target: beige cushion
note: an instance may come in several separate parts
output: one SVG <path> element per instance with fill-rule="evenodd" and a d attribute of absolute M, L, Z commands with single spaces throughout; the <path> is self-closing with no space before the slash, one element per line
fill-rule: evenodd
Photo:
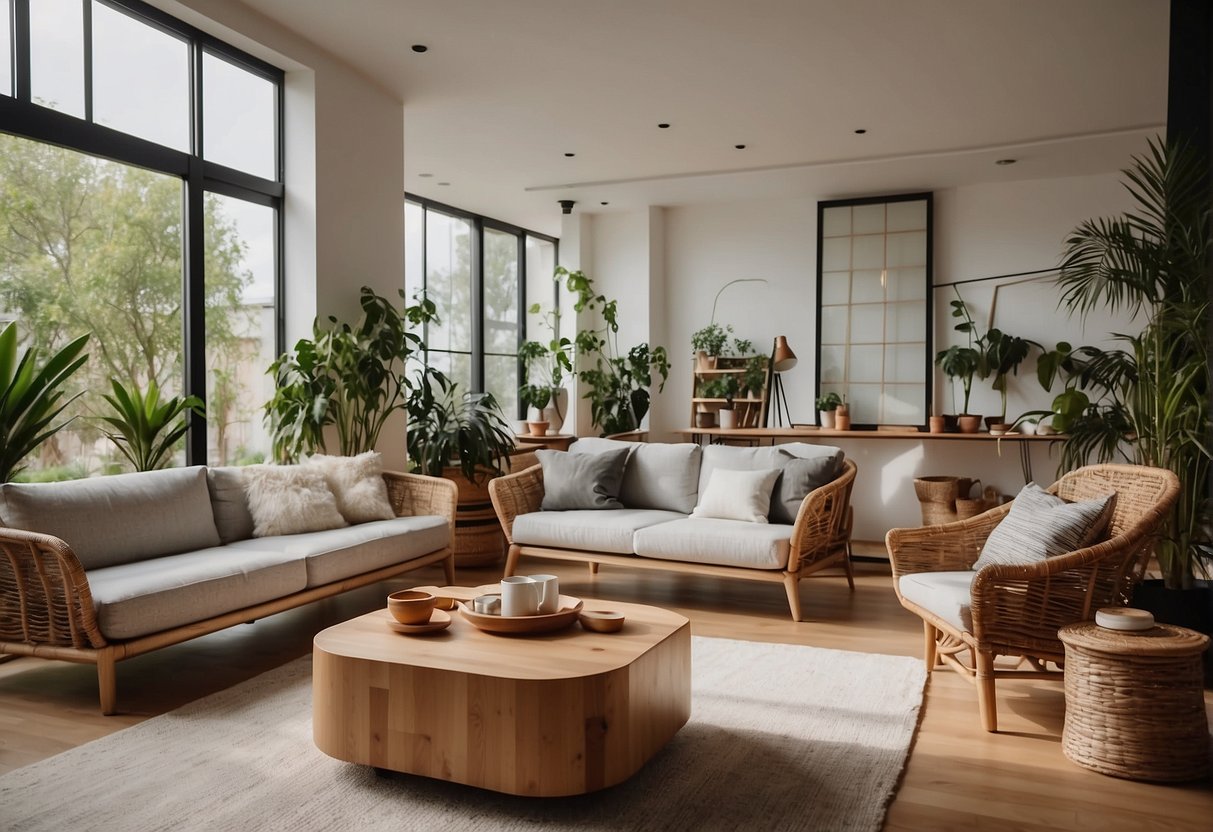
<path fill-rule="evenodd" d="M 692 518 L 713 518 L 767 524 L 772 490 L 781 473 L 779 469 L 745 471 L 717 468 L 712 474 L 705 489 L 701 489 L 698 502 L 692 514 Z"/>
<path fill-rule="evenodd" d="M 382 457 L 378 452 L 368 451 L 352 457 L 315 455 L 308 460 L 308 464 L 318 467 L 323 473 L 327 483 L 334 496 L 338 510 L 348 523 L 355 524 L 378 520 L 388 520 L 396 516 L 391 504 L 383 477 Z"/>
<path fill-rule="evenodd" d="M 599 453 L 607 449 L 626 448 L 630 450 L 620 492 L 620 500 L 626 508 L 672 511 L 688 515 L 694 509 L 698 497 L 701 448 L 696 444 L 633 443 L 599 438 L 578 439 L 569 450 L 574 453 Z"/>
<path fill-rule="evenodd" d="M 259 550 L 248 541 L 223 546 L 87 571 L 101 632 L 110 639 L 128 639 L 188 624 L 301 591 L 306 586 L 306 569 L 303 560 L 273 549 Z"/>
<path fill-rule="evenodd" d="M 843 450 L 834 446 L 805 443 L 787 443 L 776 446 L 752 447 L 714 445 L 704 448 L 699 481 L 700 492 L 706 488 L 713 471 L 719 468 L 735 470 L 755 470 L 777 468 L 784 472 L 777 481 L 772 494 L 769 518 L 772 523 L 794 523 L 801 504 L 809 492 L 832 481 L 841 473 L 844 457 Z"/>
<path fill-rule="evenodd" d="M 1115 492 L 1095 499 L 1070 503 L 1047 492 L 1032 481 L 1024 486 L 1014 500 L 1007 514 L 991 532 L 974 567 L 975 571 L 993 564 L 1012 565 L 1027 565 L 1084 548 L 1099 540 L 1108 524 L 1115 506 Z"/>
<path fill-rule="evenodd" d="M 696 518 L 676 521 L 638 530 L 634 537 L 635 552 L 640 556 L 659 559 L 762 569 L 782 569 L 788 564 L 792 526 L 780 524 L 760 524 L 731 520 Z"/>
<path fill-rule="evenodd" d="M 901 595 L 908 601 L 934 614 L 960 631 L 972 632 L 971 601 L 971 586 L 976 573 L 971 571 L 950 571 L 906 574 L 900 578 L 898 584 Z"/>
<path fill-rule="evenodd" d="M 220 545 L 207 485 L 206 469 L 198 466 L 52 483 L 29 484 L 7 483 L 0 486 L 0 518 L 10 527 L 53 535 L 68 542 L 86 570 L 128 563 L 165 555 Z"/>
<path fill-rule="evenodd" d="M 347 526 L 346 522 L 338 510 L 335 498 L 328 486 L 325 476 L 318 468 L 305 465 L 252 465 L 245 469 L 243 479 L 250 512 L 254 521 L 254 537 L 265 537 L 325 530 Z"/>
<path fill-rule="evenodd" d="M 248 505 L 243 483 L 243 467 L 230 466 L 207 468 L 207 482 L 216 526 L 221 542 L 225 544 L 236 541 L 249 539 L 253 536 L 254 524 Z"/>
<path fill-rule="evenodd" d="M 515 544 L 623 554 L 633 554 L 633 536 L 636 530 L 657 524 L 685 519 L 686 515 L 674 512 L 636 509 L 616 509 L 612 510 L 580 510 L 557 512 L 535 512 L 516 516 L 513 527 L 513 537 Z"/>
<path fill-rule="evenodd" d="M 450 528 L 446 518 L 427 515 L 380 520 L 343 528 L 300 534 L 255 539 L 247 544 L 250 548 L 280 552 L 306 563 L 306 585 L 310 588 L 412 560 L 443 548 L 450 543 Z"/>

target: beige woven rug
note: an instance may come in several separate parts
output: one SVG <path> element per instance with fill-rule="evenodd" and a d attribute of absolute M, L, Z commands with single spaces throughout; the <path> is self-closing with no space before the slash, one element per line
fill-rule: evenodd
<path fill-rule="evenodd" d="M 600 793 L 576 798 L 542 799 L 512 797 L 402 774 L 379 778 L 369 768 L 338 762 L 317 751 L 311 741 L 309 658 L 301 659 L 222 692 L 0 778 L 0 830 L 206 830 L 383 830 L 393 832 L 555 829 L 618 830 L 878 830 L 911 746 L 926 677 L 920 659 L 698 637 L 693 645 L 693 713 L 690 721 L 667 747 L 630 781 Z"/>

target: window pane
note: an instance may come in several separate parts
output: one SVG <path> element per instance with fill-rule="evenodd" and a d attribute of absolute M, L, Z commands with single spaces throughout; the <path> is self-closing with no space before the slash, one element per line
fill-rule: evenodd
<path fill-rule="evenodd" d="M 551 335 L 543 326 L 542 314 L 552 309 L 556 301 L 556 290 L 554 277 L 556 247 L 552 242 L 530 236 L 526 237 L 526 283 L 527 331 L 529 340 L 537 340 Z M 542 310 L 540 314 L 532 315 L 528 309 L 537 302 Z"/>
<path fill-rule="evenodd" d="M 262 421 L 261 407 L 272 396 L 273 380 L 265 371 L 276 356 L 275 327 L 275 211 L 271 208 L 216 194 L 207 194 L 205 252 L 208 460 L 211 465 L 246 464 L 263 461 L 270 453 L 270 442 Z"/>
<path fill-rule="evenodd" d="M 442 372 L 457 385 L 457 393 L 460 395 L 471 390 L 471 356 L 466 353 L 453 353 L 441 351 L 428 351 L 428 365 Z"/>
<path fill-rule="evenodd" d="M 275 158 L 276 130 L 275 88 L 273 83 L 209 53 L 204 53 L 203 61 L 203 156 L 207 160 L 269 179 L 277 179 Z"/>
<path fill-rule="evenodd" d="M 423 272 L 424 268 L 424 210 L 421 205 L 411 202 L 405 202 L 405 293 L 409 303 L 413 302 L 414 298 L 420 296 L 424 290 L 425 277 Z"/>
<path fill-rule="evenodd" d="M 85 116 L 84 84 L 84 46 L 82 5 L 80 0 L 37 0 L 30 3 L 31 93 L 34 102 L 81 118 Z"/>
<path fill-rule="evenodd" d="M 68 394 L 84 391 L 67 409 L 65 416 L 84 416 L 43 444 L 30 463 L 26 476 L 46 478 L 85 475 L 129 468 L 116 448 L 104 435 L 97 417 L 111 412 L 101 394 L 109 389 L 111 377 L 144 390 L 153 378 L 167 396 L 182 391 L 182 182 L 176 178 L 87 156 L 77 152 L 0 134 L 0 318 L 18 321 L 19 335 L 28 343 L 50 351 L 83 334 L 91 333 L 88 362 L 69 380 Z M 176 462 L 183 465 L 185 453 L 178 451 Z"/>
<path fill-rule="evenodd" d="M 12 51 L 10 11 L 10 0 L 0 0 L 0 94 L 12 96 Z"/>
<path fill-rule="evenodd" d="M 426 340 L 429 348 L 436 350 L 470 351 L 472 318 L 471 301 L 472 278 L 470 253 L 471 225 L 468 221 L 430 210 L 426 218 L 426 252 L 427 296 L 436 304 L 439 322 L 429 326 Z"/>
<path fill-rule="evenodd" d="M 523 418 L 519 411 L 518 392 L 519 385 L 517 356 L 485 355 L 485 389 L 495 397 L 505 417 L 509 420 Z"/>
<path fill-rule="evenodd" d="M 189 151 L 189 56 L 187 43 L 94 0 L 92 5 L 93 45 L 93 117 L 97 123 L 183 151 Z"/>
<path fill-rule="evenodd" d="M 520 241 L 517 236 L 487 228 L 484 233 L 484 288 L 483 303 L 485 351 L 503 354 L 516 354 L 518 345 L 519 315 L 518 259 Z"/>

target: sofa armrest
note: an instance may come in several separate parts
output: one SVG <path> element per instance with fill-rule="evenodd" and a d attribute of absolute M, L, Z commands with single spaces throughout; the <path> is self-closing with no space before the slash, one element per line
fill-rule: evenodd
<path fill-rule="evenodd" d="M 796 572 L 817 562 L 829 558 L 841 548 L 845 551 L 847 542 L 844 533 L 848 526 L 849 500 L 857 470 L 855 463 L 847 458 L 844 462 L 843 472 L 831 482 L 812 491 L 804 498 L 798 511 L 790 542 L 791 549 L 787 568 L 789 572 Z"/>
<path fill-rule="evenodd" d="M 451 527 L 453 537 L 458 498 L 458 487 L 454 481 L 445 478 L 391 471 L 384 471 L 383 476 L 393 509 L 398 516 L 411 516 L 436 515 L 446 518 Z"/>
<path fill-rule="evenodd" d="M 518 515 L 540 510 L 544 494 L 542 467 L 538 464 L 519 472 L 495 478 L 489 484 L 490 497 L 509 544 L 513 546 L 512 528 L 514 520 Z"/>
<path fill-rule="evenodd" d="M 83 567 L 69 545 L 58 537 L 15 529 L 0 527 L 0 653 L 4 643 L 82 648 L 102 648 L 108 644 L 99 630 L 89 584 Z"/>
<path fill-rule="evenodd" d="M 971 569 L 979 556 L 989 535 L 1010 509 L 1010 502 L 970 518 L 945 524 L 911 528 L 891 529 L 886 536 L 886 543 L 892 565 L 894 581 L 904 574 L 943 571 L 963 571 Z"/>

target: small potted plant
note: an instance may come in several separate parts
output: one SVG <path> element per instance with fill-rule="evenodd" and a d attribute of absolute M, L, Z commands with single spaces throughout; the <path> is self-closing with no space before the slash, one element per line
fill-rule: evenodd
<path fill-rule="evenodd" d="M 825 429 L 834 429 L 836 424 L 836 410 L 842 403 L 841 397 L 835 392 L 830 392 L 816 397 L 815 405 L 819 415 L 819 422 L 821 427 Z"/>
<path fill-rule="evenodd" d="M 766 356 L 753 356 L 747 362 L 741 377 L 741 388 L 749 397 L 759 398 L 766 383 L 768 360 Z"/>
<path fill-rule="evenodd" d="M 726 401 L 725 407 L 721 408 L 718 412 L 719 426 L 723 429 L 735 429 L 737 425 L 737 413 L 734 407 L 734 399 L 739 391 L 740 384 L 737 375 L 727 375 L 719 380 L 721 392 Z"/>
<path fill-rule="evenodd" d="M 961 431 L 967 433 L 977 433 L 981 424 L 981 415 L 969 414 L 969 404 L 974 376 L 981 374 L 984 378 L 985 339 L 978 332 L 965 303 L 957 290 L 957 298 L 950 302 L 952 317 L 962 321 L 954 326 L 955 331 L 965 333 L 968 341 L 967 346 L 953 345 L 937 353 L 934 361 L 952 382 L 953 407 L 955 407 L 955 380 L 960 379 L 964 395 L 962 412 L 956 417 Z"/>
<path fill-rule="evenodd" d="M 692 348 L 696 351 L 699 368 L 703 370 L 716 368 L 717 359 L 724 351 L 729 338 L 733 331 L 731 326 L 725 327 L 713 322 L 692 334 L 691 340 Z"/>
<path fill-rule="evenodd" d="M 560 317 L 559 311 L 554 309 L 543 313 L 540 304 L 533 304 L 528 310 L 528 315 L 539 315 L 549 335 L 546 341 L 532 340 L 524 342 L 519 350 L 519 358 L 522 364 L 522 383 L 519 390 L 520 400 L 539 412 L 528 412 L 528 422 L 548 421 L 554 433 L 560 433 L 568 407 L 568 391 L 564 383 L 565 377 L 574 375 L 572 360 L 575 346 L 571 339 L 558 336 Z"/>
<path fill-rule="evenodd" d="M 984 355 L 984 368 L 994 376 L 993 389 L 1001 394 L 1001 409 L 999 415 L 987 417 L 988 427 L 992 430 L 999 430 L 1005 433 L 1010 427 L 1006 421 L 1008 376 L 1017 373 L 1018 367 L 1030 354 L 1032 347 L 1043 349 L 1042 345 L 1034 341 L 1005 333 L 997 329 L 990 329 L 984 337 L 985 350 Z"/>

